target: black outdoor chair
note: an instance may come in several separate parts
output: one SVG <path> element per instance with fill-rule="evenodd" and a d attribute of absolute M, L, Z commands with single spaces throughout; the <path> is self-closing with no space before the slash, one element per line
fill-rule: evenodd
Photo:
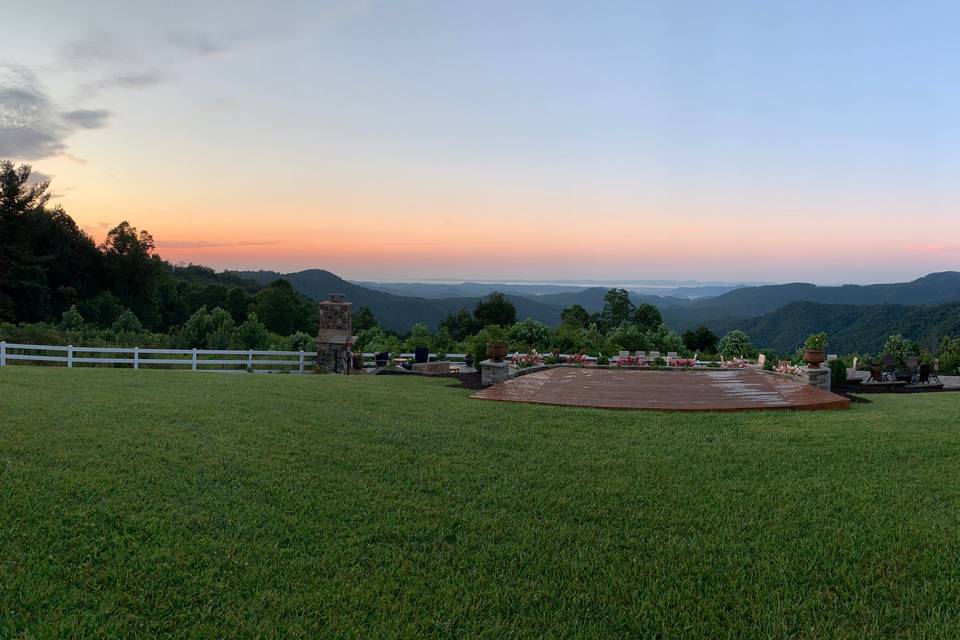
<path fill-rule="evenodd" d="M 917 356 L 909 356 L 906 360 L 906 367 L 900 371 L 897 378 L 913 384 L 917 379 L 919 363 Z"/>
<path fill-rule="evenodd" d="M 389 352 L 381 352 L 375 354 L 375 362 L 377 367 L 386 367 L 390 356 Z"/>
<path fill-rule="evenodd" d="M 889 355 L 885 355 L 883 359 L 883 374 L 886 379 L 891 380 L 896 379 L 896 363 L 893 357 Z"/>
<path fill-rule="evenodd" d="M 870 367 L 870 376 L 867 382 L 876 382 L 880 383 L 885 382 L 886 379 L 881 367 L 879 364 L 872 364 Z"/>
<path fill-rule="evenodd" d="M 919 371 L 917 375 L 917 384 L 927 384 L 930 382 L 931 368 L 930 364 L 924 364 L 919 367 Z"/>

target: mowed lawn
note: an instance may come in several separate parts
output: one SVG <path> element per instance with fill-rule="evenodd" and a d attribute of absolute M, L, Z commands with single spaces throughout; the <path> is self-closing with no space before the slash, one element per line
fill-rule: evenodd
<path fill-rule="evenodd" d="M 275 638 L 568 637 L 956 637 L 960 624 L 960 394 L 877 396 L 844 412 L 777 412 L 726 414 L 674 414 L 543 407 L 468 400 L 469 392 L 443 380 L 378 377 L 228 375 L 167 371 L 0 367 L 0 637 L 246 637 Z"/>

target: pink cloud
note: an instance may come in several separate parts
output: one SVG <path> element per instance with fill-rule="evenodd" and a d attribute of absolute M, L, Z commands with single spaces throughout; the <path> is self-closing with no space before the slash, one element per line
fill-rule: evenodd
<path fill-rule="evenodd" d="M 921 244 L 915 244 L 909 245 L 908 249 L 912 251 L 926 253 L 949 253 L 960 252 L 960 245 Z"/>

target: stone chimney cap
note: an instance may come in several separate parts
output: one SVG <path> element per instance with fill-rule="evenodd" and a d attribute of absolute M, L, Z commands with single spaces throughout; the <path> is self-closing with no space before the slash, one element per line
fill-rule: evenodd
<path fill-rule="evenodd" d="M 331 302 L 339 303 L 343 303 L 345 300 L 345 294 L 341 293 L 330 293 L 329 298 Z"/>

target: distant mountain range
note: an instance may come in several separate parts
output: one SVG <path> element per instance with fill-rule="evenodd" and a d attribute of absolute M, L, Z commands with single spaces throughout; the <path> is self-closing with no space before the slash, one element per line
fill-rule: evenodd
<path fill-rule="evenodd" d="M 829 351 L 833 353 L 878 353 L 889 335 L 900 334 L 919 342 L 928 348 L 934 348 L 943 336 L 960 336 L 960 303 L 936 305 L 837 305 L 808 302 L 794 302 L 762 316 L 715 325 L 714 330 L 721 333 L 736 328 L 744 330 L 755 344 L 784 353 L 792 352 L 812 333 L 826 331 L 829 336 Z"/>
<path fill-rule="evenodd" d="M 680 287 L 663 291 L 664 296 L 631 292 L 634 303 L 649 302 L 659 308 L 669 326 L 679 332 L 704 324 L 719 334 L 738 327 L 747 331 L 758 345 L 785 351 L 793 350 L 812 332 L 824 330 L 831 334 L 831 350 L 878 350 L 887 336 L 898 332 L 917 340 L 934 341 L 947 334 L 960 335 L 960 273 L 951 271 L 931 274 L 910 282 L 864 285 L 820 286 L 803 283 L 739 287 L 735 286 L 717 295 L 691 296 Z M 417 322 L 424 322 L 433 330 L 448 313 L 473 308 L 479 299 L 496 290 L 505 293 L 516 305 L 518 318 L 532 317 L 553 326 L 559 322 L 561 310 L 577 303 L 591 312 L 602 310 L 606 287 L 581 287 L 572 285 L 481 283 L 351 283 L 325 270 L 315 269 L 286 274 L 270 271 L 233 272 L 240 276 L 265 284 L 279 278 L 287 279 L 298 291 L 318 301 L 332 292 L 344 293 L 357 308 L 368 305 L 384 327 L 403 333 Z"/>
<path fill-rule="evenodd" d="M 619 287 L 640 295 L 648 295 L 671 298 L 692 299 L 719 295 L 738 288 L 758 284 L 730 283 L 708 283 L 664 281 L 647 281 L 601 285 L 595 282 L 586 282 L 558 284 L 548 283 L 501 283 L 479 282 L 446 283 L 428 282 L 373 282 L 355 281 L 354 284 L 398 295 L 431 298 L 458 297 L 483 297 L 494 291 L 527 297 L 538 297 L 546 294 L 567 293 L 574 293 L 589 289 L 600 289 L 604 291 L 613 287 Z"/>

